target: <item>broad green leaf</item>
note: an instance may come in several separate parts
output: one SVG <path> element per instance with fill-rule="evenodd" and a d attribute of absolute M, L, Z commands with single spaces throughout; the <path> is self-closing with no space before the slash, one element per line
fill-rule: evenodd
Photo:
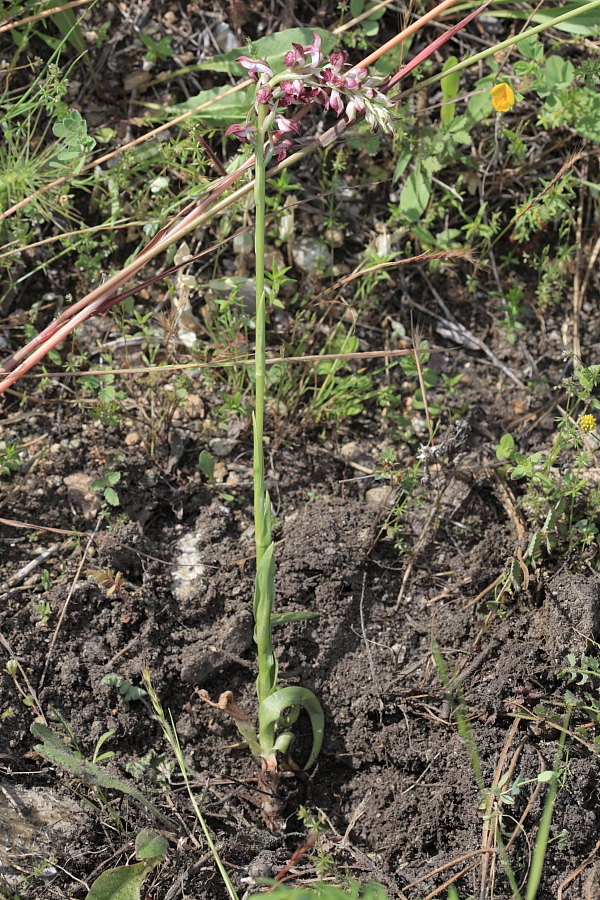
<path fill-rule="evenodd" d="M 454 119 L 456 103 L 447 101 L 453 101 L 456 97 L 458 93 L 460 73 L 455 71 L 454 73 L 442 77 L 440 82 L 444 104 L 441 108 L 441 121 L 443 125 L 447 125 Z M 443 71 L 455 66 L 458 62 L 458 57 L 452 56 L 446 60 L 443 67 Z"/>
<path fill-rule="evenodd" d="M 136 859 L 141 860 L 158 859 L 164 856 L 168 852 L 169 845 L 166 839 L 156 832 L 151 829 L 144 829 L 137 835 L 135 843 L 136 853 Z"/>
<path fill-rule="evenodd" d="M 251 56 L 266 59 L 275 73 L 284 69 L 284 55 L 292 48 L 292 42 L 304 45 L 312 44 L 314 31 L 321 36 L 323 51 L 326 56 L 335 47 L 336 39 L 331 33 L 324 29 L 300 28 L 292 28 L 261 38 L 248 47 L 235 48 L 227 53 L 213 57 L 212 59 L 194 66 L 193 71 L 203 71 L 224 72 L 241 77 L 248 74 L 236 60 L 240 55 Z"/>
<path fill-rule="evenodd" d="M 285 709 L 289 708 L 300 707 L 304 709 L 310 718 L 313 736 L 312 749 L 303 770 L 309 769 L 315 761 L 320 751 L 322 745 L 324 729 L 324 715 L 320 703 L 312 692 L 304 688 L 295 686 L 289 686 L 276 691 L 261 702 L 259 709 L 259 719 L 261 723 L 261 730 L 275 724 L 280 720 Z"/>
<path fill-rule="evenodd" d="M 490 75 L 478 80 L 475 86 L 476 91 L 470 99 L 467 105 L 465 116 L 470 125 L 474 125 L 483 119 L 492 115 L 493 111 L 490 96 L 490 91 L 494 84 L 494 76 Z"/>
<path fill-rule="evenodd" d="M 537 777 L 537 781 L 541 783 L 548 783 L 554 780 L 557 774 L 552 770 L 544 770 L 543 772 L 539 773 Z"/>
<path fill-rule="evenodd" d="M 544 47 L 538 35 L 534 35 L 519 42 L 519 51 L 524 58 L 539 61 L 543 61 L 544 51 Z"/>
<path fill-rule="evenodd" d="M 326 354 L 345 354 L 357 352 L 359 345 L 359 340 L 356 336 L 338 331 L 338 332 L 328 343 L 325 350 Z M 339 368 L 340 364 L 344 363 L 343 359 L 338 360 L 324 360 L 317 365 L 316 372 L 319 375 L 325 375 Z"/>
<path fill-rule="evenodd" d="M 140 862 L 130 866 L 122 866 L 104 872 L 95 880 L 85 900 L 140 900 L 140 890 L 142 883 L 153 867 L 157 864 L 157 859 L 146 862 Z"/>
<path fill-rule="evenodd" d="M 509 459 L 514 449 L 515 444 L 514 439 L 511 434 L 504 434 L 501 438 L 496 448 L 496 455 L 499 460 Z"/>
<path fill-rule="evenodd" d="M 430 198 L 431 190 L 431 179 L 426 173 L 418 162 L 414 169 L 409 175 L 403 188 L 399 200 L 401 211 L 409 222 L 417 221 L 421 216 L 426 208 Z"/>
<path fill-rule="evenodd" d="M 121 698 L 126 704 L 140 699 L 147 696 L 147 692 L 142 688 L 133 685 L 117 673 L 109 673 L 101 678 L 101 686 L 115 687 Z"/>
<path fill-rule="evenodd" d="M 221 96 L 226 88 L 219 87 L 202 91 L 198 94 L 177 105 L 165 108 L 155 107 L 164 111 L 165 116 L 174 116 L 184 111 L 200 107 L 209 102 L 219 98 L 205 109 L 198 109 L 194 117 L 210 126 L 219 128 L 244 121 L 253 99 L 254 88 Z"/>

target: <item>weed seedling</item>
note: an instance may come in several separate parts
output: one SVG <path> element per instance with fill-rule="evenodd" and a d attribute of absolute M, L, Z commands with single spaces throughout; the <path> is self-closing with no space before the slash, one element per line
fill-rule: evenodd
<path fill-rule="evenodd" d="M 99 477 L 93 480 L 90 486 L 92 490 L 96 491 L 101 493 L 106 504 L 112 507 L 116 507 L 120 505 L 119 497 L 114 486 L 119 483 L 121 476 L 121 472 L 108 470 Z"/>

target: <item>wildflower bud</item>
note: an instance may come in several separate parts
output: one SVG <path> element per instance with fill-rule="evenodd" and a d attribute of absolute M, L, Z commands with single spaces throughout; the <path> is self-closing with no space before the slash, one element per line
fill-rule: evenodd
<path fill-rule="evenodd" d="M 347 54 L 343 51 L 335 51 L 330 57 L 330 65 L 334 72 L 339 73 L 346 63 L 347 61 Z"/>
<path fill-rule="evenodd" d="M 346 114 L 348 122 L 352 123 L 355 120 L 356 116 L 362 114 L 365 109 L 364 103 L 360 97 L 354 96 L 346 106 Z"/>
<path fill-rule="evenodd" d="M 299 123 L 293 119 L 287 118 L 281 115 L 277 115 L 275 118 L 275 123 L 279 131 L 283 133 L 288 133 L 292 132 L 298 135 L 301 135 L 301 128 Z"/>
<path fill-rule="evenodd" d="M 256 127 L 246 124 L 232 124 L 227 129 L 225 133 L 226 136 L 231 135 L 236 137 L 243 143 L 249 143 L 256 131 Z"/>
<path fill-rule="evenodd" d="M 273 94 L 270 85 L 264 85 L 257 91 L 256 95 L 256 99 L 258 103 L 266 105 L 272 100 Z"/>
<path fill-rule="evenodd" d="M 286 68 L 291 69 L 298 65 L 303 65 L 305 60 L 304 51 L 301 45 L 292 42 L 293 49 L 285 54 L 284 61 Z"/>
<path fill-rule="evenodd" d="M 342 98 L 338 91 L 332 90 L 329 96 L 328 104 L 328 108 L 332 109 L 339 116 L 344 112 L 344 106 Z"/>

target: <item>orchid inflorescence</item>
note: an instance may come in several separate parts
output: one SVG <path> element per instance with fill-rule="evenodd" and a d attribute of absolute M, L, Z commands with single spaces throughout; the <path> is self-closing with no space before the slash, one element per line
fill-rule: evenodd
<path fill-rule="evenodd" d="M 385 79 L 370 76 L 367 68 L 347 68 L 347 54 L 343 51 L 334 51 L 326 62 L 322 50 L 322 39 L 317 33 L 313 33 L 313 43 L 305 46 L 295 43 L 284 56 L 285 71 L 275 75 L 266 60 L 242 56 L 236 59 L 257 85 L 253 112 L 260 113 L 263 106 L 264 125 L 261 131 L 270 135 L 269 155 L 275 155 L 281 162 L 294 147 L 293 135 L 301 136 L 300 122 L 283 114 L 289 107 L 317 105 L 333 110 L 339 118 L 343 113 L 350 123 L 363 114 L 373 131 L 380 129 L 391 134 L 393 130 L 389 109 L 392 104 L 380 89 Z M 258 128 L 250 119 L 243 124 L 230 125 L 225 134 L 236 136 L 242 143 L 254 143 Z"/>

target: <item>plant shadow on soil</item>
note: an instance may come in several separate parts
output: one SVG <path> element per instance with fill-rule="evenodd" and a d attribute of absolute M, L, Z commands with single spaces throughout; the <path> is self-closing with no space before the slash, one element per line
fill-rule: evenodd
<path fill-rule="evenodd" d="M 286 836 L 267 833 L 252 802 L 255 767 L 246 753 L 223 748 L 237 739 L 233 724 L 195 698 L 194 689 L 202 686 L 213 696 L 230 689 L 252 716 L 254 669 L 251 613 L 253 554 L 249 497 L 241 504 L 227 503 L 181 467 L 171 478 L 156 479 L 141 453 L 133 453 L 120 485 L 123 509 L 136 521 L 109 530 L 102 524 L 83 571 L 111 569 L 123 573 L 122 589 L 112 593 L 84 574 L 74 588 L 52 650 L 51 640 L 76 567 L 63 544 L 67 575 L 45 594 L 55 614 L 43 625 L 33 607 L 40 595 L 19 585 L 3 591 L 2 632 L 35 689 L 50 658 L 39 701 L 48 715 L 54 708 L 66 719 L 87 755 L 106 730 L 116 733 L 107 746 L 117 754 L 106 766 L 123 777 L 123 765 L 146 758 L 148 768 L 137 784 L 151 793 L 153 769 L 146 754 L 167 751 L 160 731 L 142 700 L 125 707 L 101 679 L 112 671 L 139 686 L 143 665 L 149 668 L 160 700 L 173 714 L 188 762 L 197 774 L 206 818 L 238 888 L 249 875 L 274 875 L 303 841 L 294 812 L 300 804 L 322 809 L 341 835 L 353 823 L 346 850 L 328 843 L 336 865 L 360 878 L 383 880 L 391 896 L 419 897 L 479 858 L 473 856 L 411 889 L 406 886 L 454 859 L 482 847 L 483 818 L 468 749 L 459 735 L 431 655 L 431 638 L 437 639 L 450 672 L 457 672 L 488 786 L 516 713 L 565 691 L 556 678 L 568 652 L 583 653 L 587 637 L 598 640 L 599 582 L 565 572 L 540 580 L 527 608 L 513 600 L 500 618 L 467 601 L 492 582 L 515 539 L 490 475 L 469 480 L 453 469 L 437 474 L 444 484 L 437 528 L 426 542 L 396 610 L 406 563 L 376 539 L 384 511 L 370 503 L 341 456 L 307 444 L 278 451 L 271 487 L 277 500 L 277 611 L 309 609 L 319 618 L 276 629 L 282 683 L 306 685 L 321 699 L 326 715 L 325 745 L 313 773 L 284 779 L 289 822 Z M 2 516 L 89 531 L 93 517 L 67 476 L 84 469 L 92 444 L 117 439 L 115 432 L 70 423 L 76 447 L 48 456 L 21 482 L 14 482 Z M 557 886 L 594 848 L 598 832 L 597 759 L 574 742 L 568 761 L 568 776 L 556 806 L 550 850 L 540 900 L 556 896 Z M 38 812 L 37 848 L 88 884 L 92 873 L 121 848 L 124 840 L 104 811 L 94 816 L 78 803 L 53 831 Z M 3 696 L 16 713 L 2 722 L 2 759 L 10 791 L 32 790 L 67 801 L 69 780 L 32 753 L 31 711 L 22 706 L 9 678 L 3 675 Z M 189 898 L 221 898 L 226 895 L 210 859 L 190 841 L 155 874 L 154 896 L 162 896 L 179 878 Z M 506 752 L 517 773 L 531 779 L 553 763 L 557 729 L 522 719 Z M 6 579 L 23 565 L 27 533 L 2 525 Z M 54 869 L 45 883 L 38 878 L 18 887 L 19 897 L 57 896 L 74 881 Z M 126 822 L 129 835 L 152 821 L 144 810 L 113 795 L 110 801 Z M 171 775 L 170 802 L 193 831 L 193 819 L 176 774 Z M 5 876 L 32 865 L 23 840 L 10 860 L 2 860 Z M 591 866 L 578 881 L 579 896 L 593 896 L 599 871 Z M 478 891 L 479 864 L 458 882 L 464 895 Z M 530 809 L 522 831 L 533 833 L 541 811 L 542 790 Z M 526 873 L 528 844 L 518 837 L 514 860 L 521 877 Z M 417 539 L 425 525 L 425 513 L 416 509 L 407 525 Z M 300 719 L 297 759 L 307 751 L 310 728 Z M 501 874 L 497 876 L 495 897 L 511 896 Z M 37 488 L 54 478 L 53 503 Z M 525 808 L 525 795 L 508 812 L 516 820 Z M 32 799 L 23 795 L 21 819 Z"/>

